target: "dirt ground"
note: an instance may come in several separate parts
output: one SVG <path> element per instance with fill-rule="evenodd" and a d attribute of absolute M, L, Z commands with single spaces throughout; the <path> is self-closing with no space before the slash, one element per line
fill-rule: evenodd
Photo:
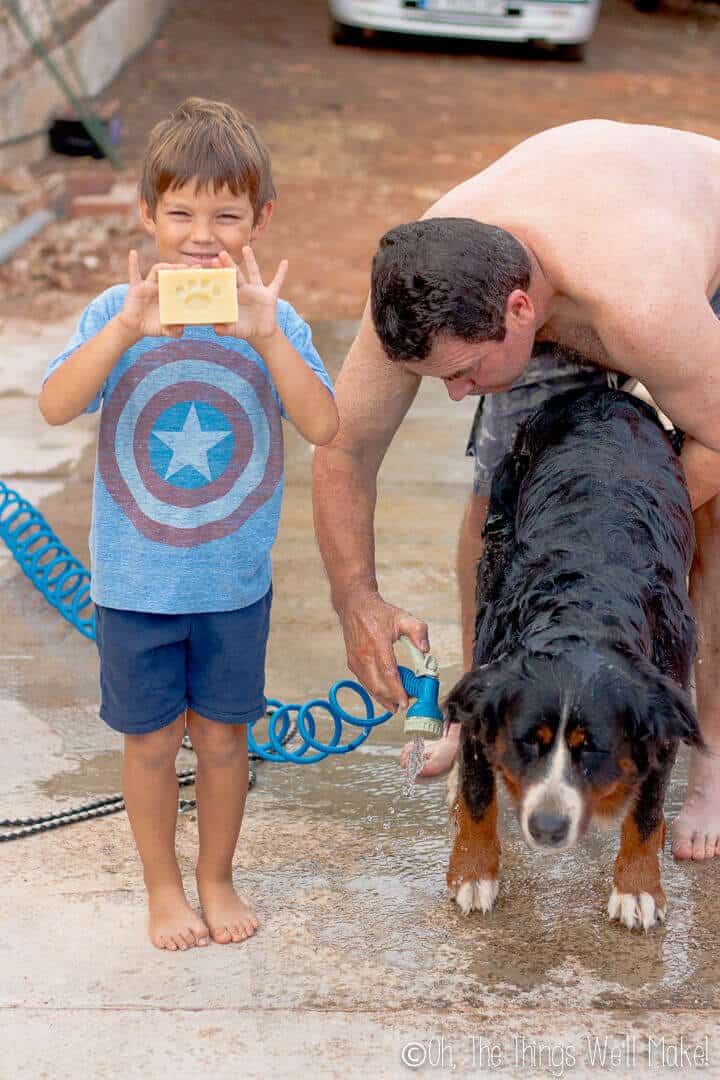
<path fill-rule="evenodd" d="M 402 38 L 381 39 L 367 47 L 336 47 L 328 42 L 325 0 L 267 0 L 262 4 L 212 0 L 203 4 L 175 2 L 155 41 L 107 88 L 100 101 L 120 100 L 124 133 L 120 148 L 129 178 L 135 179 L 148 129 L 187 94 L 225 98 L 239 105 L 261 128 L 272 152 L 279 199 L 272 227 L 257 247 L 262 266 L 271 271 L 283 256 L 291 261 L 285 295 L 307 319 L 359 318 L 367 287 L 369 263 L 379 236 L 393 224 L 416 217 L 446 189 L 484 167 L 524 137 L 553 125 L 593 116 L 686 128 L 720 136 L 720 3 L 641 14 L 626 0 L 606 0 L 585 63 L 565 63 L 525 49 Z M 18 256 L 21 264 L 0 269 L 0 315 L 24 313 L 46 319 L 77 308 L 77 294 L 91 294 L 126 276 L 127 247 L 139 244 L 149 266 L 152 246 L 128 222 L 82 220 L 51 227 Z M 40 172 L 97 168 L 97 163 L 51 155 L 36 169 Z M 80 245 L 82 257 L 94 253 L 99 260 L 93 270 L 74 254 Z M 44 262 L 62 270 L 46 279 L 37 267 Z"/>

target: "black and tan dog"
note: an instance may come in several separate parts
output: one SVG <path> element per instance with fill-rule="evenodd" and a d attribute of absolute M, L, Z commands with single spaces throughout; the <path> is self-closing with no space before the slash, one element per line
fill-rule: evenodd
<path fill-rule="evenodd" d="M 484 535 L 486 548 L 479 566 L 474 666 L 453 689 L 447 701 L 448 720 L 462 723 L 459 761 L 450 779 L 450 804 L 458 826 L 447 877 L 450 892 L 464 912 L 491 910 L 497 896 L 500 847 L 497 834 L 496 773 L 502 774 L 517 807 L 522 833 L 531 847 L 548 852 L 574 846 L 592 818 L 623 818 L 608 914 L 628 927 L 648 928 L 665 918 L 666 900 L 661 886 L 659 860 L 665 837 L 663 798 L 680 739 L 699 747 L 702 741 L 688 690 L 697 634 L 685 583 L 694 549 L 693 521 L 684 476 L 671 442 L 652 409 L 624 392 L 610 389 L 572 392 L 551 400 L 525 423 L 494 478 Z"/>

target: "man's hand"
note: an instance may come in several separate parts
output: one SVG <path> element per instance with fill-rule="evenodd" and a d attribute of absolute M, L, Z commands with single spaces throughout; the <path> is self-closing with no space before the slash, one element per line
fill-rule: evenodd
<path fill-rule="evenodd" d="M 181 338 L 185 327 L 181 325 L 165 326 L 160 322 L 158 292 L 158 269 L 187 269 L 184 264 L 157 263 L 153 266 L 144 280 L 140 273 L 137 251 L 131 250 L 128 257 L 128 291 L 123 308 L 118 317 L 121 324 L 137 338 L 165 336 L 175 338 Z"/>
<path fill-rule="evenodd" d="M 248 245 L 243 248 L 245 275 L 225 250 L 220 253 L 216 263 L 219 267 L 235 268 L 237 276 L 238 321 L 233 324 L 219 324 L 212 327 L 219 336 L 233 336 L 245 340 L 262 354 L 262 345 L 277 332 L 277 303 L 288 266 L 287 260 L 282 260 L 272 281 L 266 286 L 263 282 L 252 248 Z"/>
<path fill-rule="evenodd" d="M 429 651 L 428 626 L 407 612 L 385 602 L 377 592 L 356 593 L 340 614 L 347 652 L 348 667 L 375 699 L 392 712 L 408 707 L 409 701 L 399 676 L 392 644 L 406 634 L 423 653 Z"/>

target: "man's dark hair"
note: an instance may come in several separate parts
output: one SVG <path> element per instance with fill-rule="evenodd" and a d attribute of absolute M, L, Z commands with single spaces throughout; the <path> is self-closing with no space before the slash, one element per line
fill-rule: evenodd
<path fill-rule="evenodd" d="M 376 330 L 387 355 L 393 360 L 422 360 L 428 356 L 438 333 L 447 334 L 469 341 L 503 340 L 505 333 L 505 308 L 508 297 L 515 288 L 527 290 L 532 272 L 529 256 L 518 240 L 503 229 L 466 218 L 435 218 L 405 224 L 388 231 L 381 239 L 372 264 L 371 309 Z"/>

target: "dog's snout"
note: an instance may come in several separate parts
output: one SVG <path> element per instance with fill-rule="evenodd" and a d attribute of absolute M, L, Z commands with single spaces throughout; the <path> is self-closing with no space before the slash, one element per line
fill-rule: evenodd
<path fill-rule="evenodd" d="M 531 815 L 528 821 L 528 827 L 533 840 L 540 845 L 547 847 L 561 846 L 567 838 L 570 828 L 570 819 L 565 815 L 550 811 L 537 810 Z"/>

